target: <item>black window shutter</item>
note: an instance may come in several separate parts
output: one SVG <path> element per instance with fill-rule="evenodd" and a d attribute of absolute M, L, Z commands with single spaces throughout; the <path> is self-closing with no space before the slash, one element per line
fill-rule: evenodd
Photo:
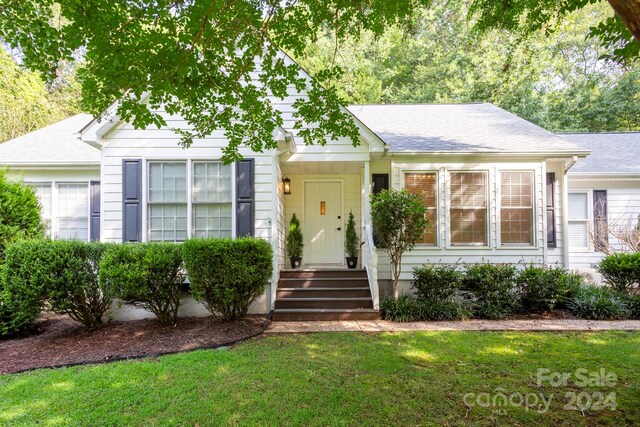
<path fill-rule="evenodd" d="M 594 227 L 594 246 L 596 251 L 602 251 L 606 249 L 608 244 L 607 195 L 607 190 L 593 190 L 593 197 Z"/>
<path fill-rule="evenodd" d="M 557 247 L 556 215 L 555 214 L 555 196 L 554 192 L 555 182 L 555 173 L 546 173 L 546 204 L 547 226 L 547 246 L 551 248 Z"/>
<path fill-rule="evenodd" d="M 91 241 L 100 241 L 100 181 L 90 181 L 90 237 Z"/>
<path fill-rule="evenodd" d="M 373 174 L 372 178 L 373 188 L 372 187 L 373 194 L 377 194 L 384 189 L 389 189 L 389 175 L 387 174 Z"/>
<path fill-rule="evenodd" d="M 122 238 L 123 242 L 140 242 L 142 239 L 142 159 L 134 159 L 132 160 L 123 160 L 122 187 L 123 213 Z"/>
<path fill-rule="evenodd" d="M 254 159 L 244 159 L 236 163 L 236 237 L 242 237 L 249 236 L 253 237 L 255 234 L 255 194 L 254 185 L 255 165 Z"/>

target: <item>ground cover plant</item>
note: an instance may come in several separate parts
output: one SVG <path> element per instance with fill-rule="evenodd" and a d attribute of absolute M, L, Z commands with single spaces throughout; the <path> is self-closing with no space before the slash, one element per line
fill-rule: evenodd
<path fill-rule="evenodd" d="M 46 425 L 289 425 L 312 426 L 339 425 L 435 425 L 466 426 L 525 425 L 548 426 L 636 425 L 640 415 L 638 377 L 640 366 L 640 332 L 564 333 L 482 332 L 412 332 L 371 334 L 343 333 L 273 335 L 243 343 L 229 350 L 204 350 L 159 358 L 99 365 L 38 371 L 0 377 L 0 424 L 10 426 L 41 424 Z M 615 380 L 603 386 L 576 386 L 576 369 L 598 374 L 604 369 L 606 373 L 615 375 Z M 547 381 L 537 384 L 537 370 L 554 373 L 571 373 L 567 386 L 554 387 Z M 600 392 L 607 395 L 614 392 L 616 407 L 591 408 Z M 518 396 L 538 396 L 539 407 L 526 407 L 524 402 L 518 404 Z M 571 409 L 571 393 L 583 393 L 582 408 Z M 502 404 L 501 394 L 514 399 L 515 404 Z M 484 394 L 489 397 L 489 407 L 477 402 Z M 548 408 L 539 400 L 540 394 L 550 401 Z"/>

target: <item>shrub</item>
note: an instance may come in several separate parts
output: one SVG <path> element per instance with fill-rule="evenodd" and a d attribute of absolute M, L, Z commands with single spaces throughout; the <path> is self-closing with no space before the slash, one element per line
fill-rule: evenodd
<path fill-rule="evenodd" d="M 640 320 L 640 295 L 619 294 L 620 295 L 626 306 L 629 311 L 629 318 L 633 319 Z"/>
<path fill-rule="evenodd" d="M 99 282 L 99 265 L 101 257 L 107 246 L 99 242 L 63 241 L 49 241 L 50 255 L 46 261 L 46 275 L 45 290 L 52 311 L 68 315 L 88 328 L 93 329 L 101 324 L 104 315 L 111 305 L 113 298 L 109 293 L 103 292 Z"/>
<path fill-rule="evenodd" d="M 403 253 L 412 249 L 417 241 L 425 232 L 426 228 L 430 225 L 426 215 L 426 208 L 421 198 L 404 190 L 399 191 L 385 189 L 376 194 L 371 195 L 371 212 L 373 226 L 377 237 L 382 247 L 386 249 L 393 267 L 393 283 L 394 297 L 398 299 L 398 284 Z"/>
<path fill-rule="evenodd" d="M 476 264 L 467 268 L 463 282 L 464 288 L 472 292 L 476 299 L 473 305 L 474 315 L 481 318 L 494 319 L 498 319 L 503 318 L 515 312 L 519 307 L 518 295 L 515 288 L 516 282 L 516 269 L 513 265 L 507 264 Z"/>
<path fill-rule="evenodd" d="M 625 302 L 625 296 L 618 293 L 609 288 L 590 285 L 581 287 L 576 291 L 567 304 L 569 309 L 578 317 L 587 319 L 598 320 L 607 320 L 624 319 L 630 317 L 630 311 Z"/>
<path fill-rule="evenodd" d="M 345 237 L 345 251 L 348 257 L 359 257 L 360 242 L 356 231 L 355 224 L 355 220 L 352 211 L 350 211 L 346 230 Z"/>
<path fill-rule="evenodd" d="M 126 302 L 154 313 L 163 324 L 176 321 L 182 290 L 182 284 L 184 280 L 184 273 L 182 259 L 182 248 L 180 244 L 165 242 L 151 242 L 114 245 L 110 247 L 104 252 L 100 264 L 100 281 L 103 288 L 109 295 L 120 299 Z"/>
<path fill-rule="evenodd" d="M 299 221 L 294 213 L 291 219 L 290 223 L 289 232 L 287 236 L 286 243 L 287 252 L 290 257 L 302 257 L 304 245 L 303 238 Z"/>
<path fill-rule="evenodd" d="M 416 292 L 417 299 L 421 301 L 446 301 L 451 299 L 460 288 L 462 284 L 463 274 L 458 270 L 456 265 L 452 265 L 444 264 L 435 266 L 426 264 L 422 266 L 414 268 L 413 275 L 413 287 Z"/>
<path fill-rule="evenodd" d="M 542 312 L 551 310 L 561 305 L 574 285 L 576 281 L 580 276 L 568 272 L 564 269 L 559 267 L 538 267 L 531 265 L 519 273 L 518 278 L 518 282 L 521 294 L 521 304 L 523 309 L 528 312 Z"/>
<path fill-rule="evenodd" d="M 615 253 L 605 257 L 599 264 L 598 269 L 604 280 L 609 286 L 618 291 L 627 293 L 638 290 L 640 283 L 640 253 Z"/>
<path fill-rule="evenodd" d="M 50 242 L 42 240 L 32 240 L 13 243 L 6 247 L 4 263 L 0 271 L 0 336 L 6 336 L 20 332 L 29 327 L 40 314 L 42 310 L 48 275 L 47 261 L 50 256 Z"/>
<path fill-rule="evenodd" d="M 397 299 L 391 296 L 386 296 L 380 300 L 380 311 L 382 319 L 398 322 L 411 322 L 420 320 L 418 312 L 418 301 L 415 299 L 407 295 L 400 295 Z"/>
<path fill-rule="evenodd" d="M 272 273 L 273 265 L 271 244 L 261 239 L 243 238 L 241 239 L 192 239 L 185 242 L 183 246 L 183 255 L 191 286 L 192 293 L 195 299 L 203 302 L 210 312 L 226 321 L 245 317 L 250 304 L 258 297 L 264 293 L 264 289 Z"/>
<path fill-rule="evenodd" d="M 34 239 L 44 237 L 45 225 L 42 221 L 40 207 L 35 191 L 32 187 L 24 185 L 21 181 L 11 181 L 7 178 L 5 170 L 0 170 L 0 263 L 2 263 L 4 251 L 7 245 L 20 239 Z"/>
<path fill-rule="evenodd" d="M 386 320 L 401 322 L 424 321 L 430 320 L 434 321 L 461 320 L 470 317 L 470 311 L 462 304 L 456 301 L 420 301 L 408 295 L 401 295 L 398 299 L 388 296 L 382 299 L 380 305 L 381 317 Z"/>

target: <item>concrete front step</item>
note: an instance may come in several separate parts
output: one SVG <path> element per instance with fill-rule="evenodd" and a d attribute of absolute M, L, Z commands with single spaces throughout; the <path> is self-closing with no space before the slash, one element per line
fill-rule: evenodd
<path fill-rule="evenodd" d="M 367 287 L 341 287 L 337 288 L 331 287 L 312 287 L 300 288 L 292 287 L 290 288 L 278 288 L 276 294 L 277 299 L 284 298 L 344 298 L 365 297 L 370 298 L 370 289 Z"/>
<path fill-rule="evenodd" d="M 275 309 L 362 309 L 373 308 L 373 304 L 370 296 L 366 297 L 354 298 L 330 298 L 326 297 L 314 298 L 281 298 L 275 300 Z"/>
<path fill-rule="evenodd" d="M 280 278 L 283 279 L 295 278 L 299 279 L 306 278 L 339 278 L 343 279 L 352 278 L 367 278 L 366 270 L 362 269 L 286 269 L 280 271 Z"/>
<path fill-rule="evenodd" d="M 308 321 L 331 320 L 376 320 L 380 319 L 380 315 L 378 311 L 371 309 L 285 309 L 275 309 L 273 315 L 273 321 Z"/>
<path fill-rule="evenodd" d="M 313 277 L 311 278 L 281 278 L 279 282 L 279 288 L 332 288 L 355 287 L 369 287 L 368 279 L 366 277 L 362 278 L 319 278 Z"/>

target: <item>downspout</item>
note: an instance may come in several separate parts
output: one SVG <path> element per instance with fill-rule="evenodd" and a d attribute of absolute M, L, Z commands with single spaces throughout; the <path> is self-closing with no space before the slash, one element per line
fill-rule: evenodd
<path fill-rule="evenodd" d="M 563 174 L 562 191 L 562 208 L 563 226 L 563 263 L 565 268 L 569 269 L 570 262 L 569 257 L 570 257 L 569 244 L 569 235 L 568 230 L 569 226 L 568 213 L 568 172 L 571 167 L 577 163 L 578 157 L 574 155 L 569 162 L 565 163 Z"/>

